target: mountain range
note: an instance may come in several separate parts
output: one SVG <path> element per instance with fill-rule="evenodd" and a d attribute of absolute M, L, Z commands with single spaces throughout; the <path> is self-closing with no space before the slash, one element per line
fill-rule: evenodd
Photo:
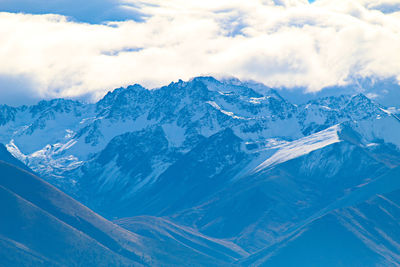
<path fill-rule="evenodd" d="M 163 87 L 150 90 L 138 85 L 113 90 L 96 103 L 86 103 L 65 99 L 44 100 L 33 106 L 0 106 L 0 140 L 5 146 L 0 152 L 2 180 L 4 210 L 8 219 L 0 228 L 4 251 L 12 251 L 14 257 L 41 264 L 47 263 L 73 266 L 81 264 L 130 266 L 135 265 L 178 266 L 398 266 L 400 262 L 400 120 L 396 103 L 371 97 L 379 88 L 366 88 L 373 91 L 349 90 L 344 94 L 316 95 L 303 103 L 288 101 L 294 96 L 282 97 L 279 91 L 259 84 L 235 79 L 217 80 L 212 77 L 198 77 L 185 82 L 181 80 Z M 65 259 L 59 252 L 68 250 L 73 256 Z M 44 241 L 31 233 L 42 233 Z M 55 232 L 46 237 L 46 229 L 51 229 Z"/>

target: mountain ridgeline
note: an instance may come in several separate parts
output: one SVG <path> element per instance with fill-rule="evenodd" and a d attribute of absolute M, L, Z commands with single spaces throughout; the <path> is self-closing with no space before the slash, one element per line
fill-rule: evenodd
<path fill-rule="evenodd" d="M 125 233 L 126 246 L 103 239 L 93 238 L 109 249 L 110 256 L 121 266 L 144 265 L 177 266 L 184 264 L 199 266 L 396 266 L 400 265 L 400 205 L 400 121 L 396 108 L 378 103 L 361 93 L 316 97 L 303 104 L 293 104 L 281 96 L 278 91 L 255 83 L 243 83 L 234 79 L 221 81 L 208 77 L 197 77 L 187 82 L 181 81 L 156 89 L 148 90 L 139 85 L 116 89 L 94 104 L 84 104 L 77 101 L 61 99 L 40 102 L 36 105 L 18 107 L 0 106 L 0 142 L 6 145 L 7 151 L 21 162 L 19 168 L 32 171 L 91 209 L 105 217 L 106 223 Z M 41 261 L 58 262 L 52 258 L 41 257 Z"/>

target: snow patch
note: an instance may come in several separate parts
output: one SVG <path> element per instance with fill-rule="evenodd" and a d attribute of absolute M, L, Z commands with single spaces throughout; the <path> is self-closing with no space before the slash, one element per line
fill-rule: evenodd
<path fill-rule="evenodd" d="M 338 134 L 339 126 L 335 125 L 322 131 L 306 137 L 281 145 L 276 153 L 275 153 L 270 157 L 259 165 L 253 170 L 254 173 L 259 172 L 267 168 L 278 164 L 301 156 L 309 153 L 316 150 L 340 141 Z"/>
<path fill-rule="evenodd" d="M 169 143 L 172 147 L 178 147 L 182 146 L 185 140 L 185 129 L 181 127 L 179 127 L 174 121 L 174 123 L 162 125 L 163 130 Z"/>
<path fill-rule="evenodd" d="M 210 104 L 210 105 L 224 114 L 233 118 L 234 119 L 246 120 L 246 118 L 238 116 L 237 116 L 232 112 L 227 111 L 222 109 L 216 102 L 212 101 L 207 101 L 206 103 Z"/>

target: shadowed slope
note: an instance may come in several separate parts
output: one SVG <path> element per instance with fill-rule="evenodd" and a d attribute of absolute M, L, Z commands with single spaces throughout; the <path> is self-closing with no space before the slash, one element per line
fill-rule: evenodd
<path fill-rule="evenodd" d="M 0 160 L 0 212 L 5 216 L 0 222 L 0 243 L 2 247 L 2 264 L 8 262 L 17 265 L 35 265 L 41 263 L 45 265 L 59 263 L 63 265 L 80 265 L 91 266 L 126 265 L 137 264 L 143 260 L 134 252 L 135 242 L 140 242 L 137 236 L 121 228 L 106 220 L 39 178 L 28 172 L 6 162 Z M 4 154 L 1 158 L 13 162 L 12 158 Z"/>

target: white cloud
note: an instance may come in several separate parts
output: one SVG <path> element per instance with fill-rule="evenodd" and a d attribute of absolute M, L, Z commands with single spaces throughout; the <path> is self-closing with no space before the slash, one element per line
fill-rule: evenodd
<path fill-rule="evenodd" d="M 98 98 L 109 89 L 138 82 L 150 87 L 156 87 L 180 78 L 185 79 L 198 75 L 209 74 L 220 76 L 227 75 L 260 81 L 271 86 L 301 86 L 313 91 L 332 85 L 345 84 L 355 77 L 373 76 L 382 78 L 393 77 L 400 78 L 400 13 L 396 8 L 396 1 L 382 0 L 318 0 L 310 5 L 307 1 L 295 0 L 256 1 L 222 0 L 168 0 L 170 1 L 150 0 L 142 2 L 141 12 L 150 16 L 143 22 L 126 21 L 108 23 L 103 25 L 72 22 L 59 15 L 34 15 L 7 13 L 0 13 L 0 75 L 29 78 L 30 84 L 41 97 L 80 96 L 91 92 Z M 0 79 L 0 99 L 3 90 Z M 128 5 L 134 1 L 124 0 Z"/>

